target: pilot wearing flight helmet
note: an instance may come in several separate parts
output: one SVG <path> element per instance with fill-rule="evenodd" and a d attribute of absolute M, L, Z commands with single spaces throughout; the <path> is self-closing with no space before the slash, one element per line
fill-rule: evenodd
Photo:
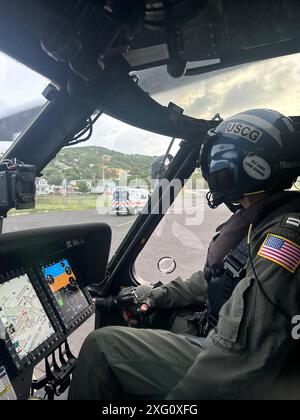
<path fill-rule="evenodd" d="M 72 400 L 115 400 L 123 398 L 165 399 L 170 400 L 241 399 L 252 399 L 266 397 L 284 370 L 297 345 L 291 334 L 293 316 L 300 314 L 300 193 L 287 191 L 294 183 L 300 173 L 299 145 L 294 146 L 297 139 L 292 121 L 278 112 L 263 109 L 244 111 L 224 121 L 209 134 L 201 152 L 201 169 L 210 189 L 208 200 L 210 207 L 215 208 L 224 203 L 235 211 L 229 221 L 220 227 L 209 249 L 206 267 L 185 281 L 179 277 L 169 284 L 146 291 L 141 285 L 136 290 L 143 311 L 202 305 L 206 308 L 201 319 L 201 332 L 198 337 L 187 334 L 175 334 L 171 331 L 117 327 L 107 327 L 92 333 L 83 344 L 68 397 Z"/>

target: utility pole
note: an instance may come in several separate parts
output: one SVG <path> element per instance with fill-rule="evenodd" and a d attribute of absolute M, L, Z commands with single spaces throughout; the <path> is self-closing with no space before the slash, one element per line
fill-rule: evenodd
<path fill-rule="evenodd" d="M 102 177 L 103 187 L 103 191 L 105 191 L 105 170 L 106 168 L 105 163 L 107 163 L 111 162 L 111 156 L 105 155 L 103 155 L 102 158 Z"/>
<path fill-rule="evenodd" d="M 105 192 L 105 166 L 103 163 L 103 175 L 102 173 L 103 177 L 103 188 Z"/>

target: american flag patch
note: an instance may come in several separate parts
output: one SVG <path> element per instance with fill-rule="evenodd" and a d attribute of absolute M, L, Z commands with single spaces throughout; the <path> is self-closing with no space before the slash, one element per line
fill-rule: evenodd
<path fill-rule="evenodd" d="M 280 265 L 292 273 L 295 273 L 300 264 L 300 246 L 289 240 L 283 237 L 277 236 L 278 235 L 269 234 L 267 237 L 258 254 L 261 257 L 272 261 Z"/>

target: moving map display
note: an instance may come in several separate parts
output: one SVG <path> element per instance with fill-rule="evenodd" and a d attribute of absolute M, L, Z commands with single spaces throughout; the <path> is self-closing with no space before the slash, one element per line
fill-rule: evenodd
<path fill-rule="evenodd" d="M 29 277 L 26 274 L 19 277 L 14 278 L 5 283 L 0 285 L 0 321 L 3 325 L 20 359 L 27 356 L 55 333 L 48 317 L 30 281 Z"/>
<path fill-rule="evenodd" d="M 65 322 L 68 324 L 81 313 L 84 309 L 88 307 L 89 303 L 79 285 L 76 277 L 67 259 L 64 259 L 59 262 L 42 268 L 43 275 L 53 294 L 62 316 Z"/>

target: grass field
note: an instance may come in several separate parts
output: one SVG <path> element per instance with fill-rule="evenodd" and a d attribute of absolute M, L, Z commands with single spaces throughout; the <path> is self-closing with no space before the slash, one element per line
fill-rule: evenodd
<path fill-rule="evenodd" d="M 85 195 L 72 195 L 64 196 L 58 195 L 36 196 L 36 208 L 31 210 L 27 210 L 21 211 L 11 210 L 8 216 L 21 215 L 25 213 L 50 212 L 73 211 L 96 209 L 96 205 L 106 208 L 111 208 L 111 199 L 102 195 L 87 194 Z M 184 196 L 189 197 L 194 195 L 191 191 L 184 191 Z"/>
<path fill-rule="evenodd" d="M 31 210 L 19 211 L 13 210 L 8 214 L 11 216 L 18 214 L 41 212 L 71 211 L 78 211 L 83 210 L 96 209 L 96 204 L 99 197 L 96 195 L 89 194 L 91 195 L 86 195 L 52 196 L 37 196 L 36 201 L 36 208 Z"/>

